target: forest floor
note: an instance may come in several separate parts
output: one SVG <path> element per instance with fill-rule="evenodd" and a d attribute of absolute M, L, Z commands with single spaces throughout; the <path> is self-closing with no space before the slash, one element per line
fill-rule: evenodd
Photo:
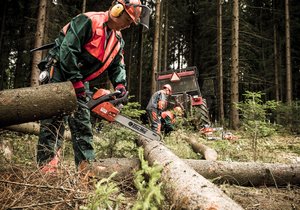
<path fill-rule="evenodd" d="M 84 182 L 74 168 L 72 161 L 67 160 L 62 164 L 60 173 L 53 175 L 44 175 L 37 168 L 35 164 L 35 149 L 37 138 L 35 135 L 23 134 L 4 130 L 0 130 L 0 141 L 13 150 L 11 155 L 3 146 L 1 149 L 2 153 L 0 163 L 0 209 L 79 209 L 87 205 L 88 200 L 95 192 L 95 188 L 94 184 Z M 295 186 L 289 185 L 281 187 L 268 187 L 264 186 L 258 187 L 247 187 L 225 183 L 217 186 L 245 209 L 252 210 L 300 210 L 300 186 Z M 260 140 L 257 154 L 259 162 L 264 162 L 290 164 L 300 164 L 300 137 L 295 135 L 276 135 L 276 136 Z M 253 152 L 249 143 L 250 140 L 242 137 L 236 133 L 237 138 L 233 141 L 223 140 L 210 141 L 203 139 L 202 143 L 206 144 L 217 151 L 220 160 L 235 161 L 252 161 Z M 117 184 L 120 191 L 110 195 L 108 199 L 114 205 L 120 192 L 124 195 L 125 200 L 120 202 L 119 209 L 132 209 L 137 195 L 137 191 L 132 182 L 133 177 L 130 177 Z M 201 154 L 193 154 L 186 143 L 180 142 L 179 134 L 175 132 L 169 137 L 165 138 L 165 144 L 177 155 L 182 158 L 201 158 Z M 166 201 L 160 209 L 173 209 Z M 104 197 L 100 195 L 99 200 Z M 104 207 L 98 209 L 109 209 Z M 88 209 L 94 209 L 90 207 Z"/>

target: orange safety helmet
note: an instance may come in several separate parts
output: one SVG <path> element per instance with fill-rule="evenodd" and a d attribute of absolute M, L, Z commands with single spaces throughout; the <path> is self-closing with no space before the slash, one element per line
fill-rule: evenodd
<path fill-rule="evenodd" d="M 171 92 L 169 93 L 172 94 L 172 89 L 171 85 L 167 84 L 166 83 L 163 87 L 163 89 L 167 89 Z"/>
<path fill-rule="evenodd" d="M 114 1 L 115 5 L 111 8 L 111 14 L 115 17 L 119 17 L 125 9 L 126 12 L 131 18 L 134 22 L 136 24 L 141 24 L 147 28 L 148 30 L 149 26 L 149 22 L 151 10 L 148 6 L 141 4 L 141 1 L 139 0 L 116 0 Z"/>

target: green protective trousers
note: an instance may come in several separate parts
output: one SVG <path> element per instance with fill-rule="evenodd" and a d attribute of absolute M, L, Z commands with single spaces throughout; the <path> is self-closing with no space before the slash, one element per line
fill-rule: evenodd
<path fill-rule="evenodd" d="M 57 116 L 50 119 L 42 120 L 37 148 L 37 161 L 39 165 L 43 165 L 49 162 L 55 155 L 61 147 L 63 143 L 63 137 L 65 129 L 65 124 L 68 123 L 70 129 L 75 159 L 76 166 L 78 166 L 82 161 L 86 160 L 90 162 L 94 160 L 95 158 L 94 150 L 92 144 L 93 137 L 92 128 L 90 117 L 90 110 L 85 107 L 78 106 L 78 110 L 69 116 Z M 56 82 L 60 82 L 64 81 L 59 69 L 55 68 L 53 76 L 50 81 L 51 83 Z M 83 103 L 82 99 L 77 99 Z"/>

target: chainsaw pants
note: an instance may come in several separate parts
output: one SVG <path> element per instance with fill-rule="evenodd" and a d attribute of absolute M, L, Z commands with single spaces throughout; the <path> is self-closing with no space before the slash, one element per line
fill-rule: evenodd
<path fill-rule="evenodd" d="M 42 120 L 41 123 L 40 133 L 37 148 L 37 161 L 40 166 L 46 164 L 53 159 L 58 150 L 60 149 L 63 143 L 63 137 L 65 129 L 65 124 L 68 123 L 70 129 L 75 159 L 76 166 L 78 166 L 81 162 L 86 160 L 90 162 L 94 160 L 95 158 L 94 150 L 92 144 L 93 135 L 92 132 L 92 127 L 90 117 L 90 110 L 86 107 L 81 106 L 79 105 L 77 110 L 71 115 L 62 117 L 63 116 L 54 117 L 50 119 Z M 58 82 L 63 81 L 61 76 L 57 70 L 54 73 L 53 78 L 51 78 L 51 82 Z M 81 99 L 78 99 L 79 102 L 84 103 Z"/>
<path fill-rule="evenodd" d="M 161 132 L 161 119 L 160 121 L 161 116 L 159 115 L 157 110 L 151 109 L 153 110 L 147 110 L 147 114 L 150 122 L 151 128 L 154 131 L 160 134 Z"/>

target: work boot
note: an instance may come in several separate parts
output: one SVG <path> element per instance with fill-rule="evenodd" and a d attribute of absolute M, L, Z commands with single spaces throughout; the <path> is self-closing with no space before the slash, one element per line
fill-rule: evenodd
<path fill-rule="evenodd" d="M 52 160 L 43 166 L 42 166 L 40 170 L 43 174 L 56 173 L 58 169 L 58 165 L 60 158 L 60 150 L 58 150 L 56 154 Z"/>

